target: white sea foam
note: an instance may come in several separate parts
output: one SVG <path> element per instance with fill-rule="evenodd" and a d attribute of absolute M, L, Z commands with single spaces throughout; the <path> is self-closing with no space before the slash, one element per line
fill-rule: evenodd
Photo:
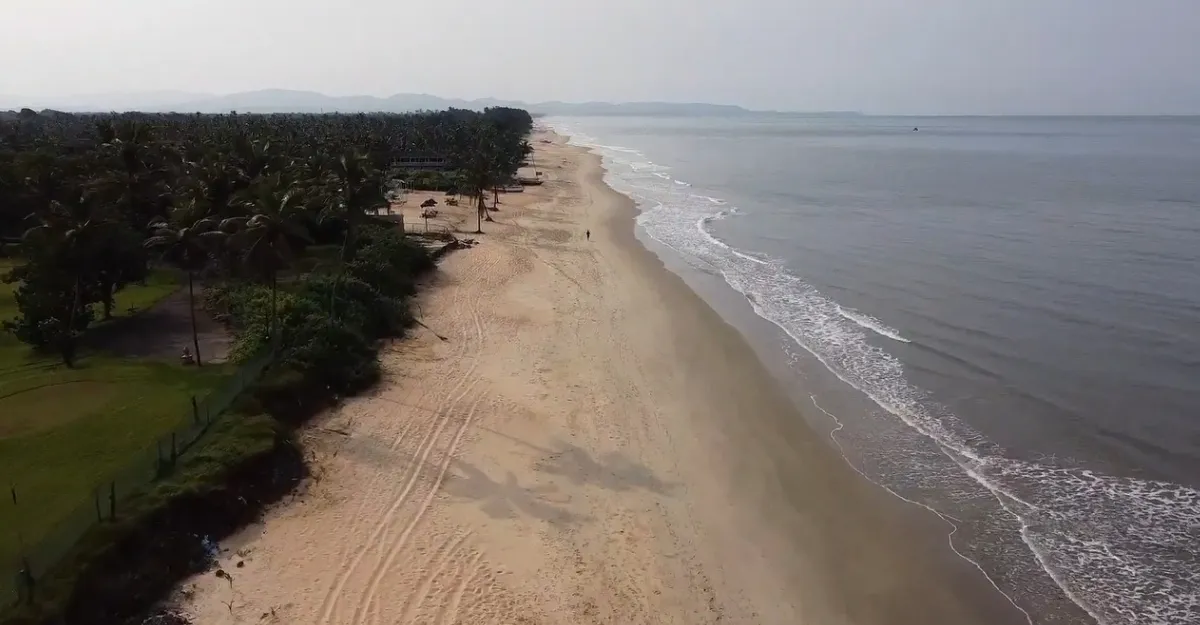
<path fill-rule="evenodd" d="M 932 453 L 905 455 L 902 450 L 883 447 L 890 472 L 882 481 L 908 479 L 925 493 L 965 482 L 957 496 L 967 505 L 980 506 L 980 496 L 990 496 L 1015 523 L 1011 525 L 1029 552 L 1006 557 L 995 543 L 975 546 L 993 562 L 1036 562 L 1064 593 L 1103 625 L 1200 624 L 1200 491 L 1176 484 L 1103 475 L 1075 467 L 1017 460 L 943 408 L 907 380 L 900 360 L 868 340 L 868 332 L 906 343 L 907 338 L 868 314 L 840 306 L 777 262 L 732 248 L 708 231 L 710 224 L 735 214 L 735 209 L 712 211 L 724 201 L 692 192 L 667 174 L 671 168 L 654 164 L 634 148 L 601 145 L 589 136 L 558 126 L 576 144 L 596 150 L 604 159 L 610 185 L 634 198 L 643 210 L 637 221 L 647 234 L 694 265 L 709 268 L 746 297 L 757 314 L 778 326 L 837 377 L 867 397 L 929 444 Z M 998 571 L 996 577 L 1010 580 L 1002 591 L 1022 603 L 1035 601 L 1009 571 Z M 905 498 L 954 520 L 944 502 Z M 999 517 L 980 524 L 1006 525 Z"/>
<path fill-rule="evenodd" d="M 706 200 L 713 204 L 720 205 L 724 205 L 726 204 L 725 200 L 709 196 L 701 195 L 694 196 L 695 197 L 701 198 Z M 733 212 L 737 212 L 735 208 Z"/>
<path fill-rule="evenodd" d="M 733 254 L 748 261 L 763 265 L 769 265 L 770 262 L 740 251 L 733 248 L 714 236 L 709 232 L 707 227 L 711 222 L 722 219 L 728 215 L 737 214 L 737 208 L 735 207 L 728 210 L 719 212 L 712 215 L 700 218 L 696 223 L 697 230 L 712 244 L 723 248 Z"/>
<path fill-rule="evenodd" d="M 877 319 L 853 309 L 847 308 L 837 305 L 837 310 L 839 314 L 860 326 L 868 329 L 880 335 L 899 342 L 908 343 L 911 342 L 899 334 L 899 332 L 889 327 Z"/>

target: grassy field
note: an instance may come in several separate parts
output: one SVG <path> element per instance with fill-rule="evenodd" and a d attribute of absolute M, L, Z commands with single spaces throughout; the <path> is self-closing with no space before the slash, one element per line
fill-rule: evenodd
<path fill-rule="evenodd" d="M 7 333 L 0 336 L 0 490 L 0 575 L 10 574 L 4 567 L 17 554 L 20 542 L 33 543 L 48 532 L 93 491 L 96 486 L 127 466 L 132 456 L 189 419 L 191 395 L 203 395 L 226 380 L 229 368 L 213 366 L 197 369 L 170 362 L 124 359 L 97 353 L 83 353 L 75 369 L 66 369 L 56 359 L 37 356 Z M 178 288 L 178 282 L 167 272 L 154 273 L 144 286 L 132 286 L 119 293 L 113 313 L 122 317 L 148 308 Z M 0 283 L 0 320 L 17 316 L 12 285 Z M 0 258 L 0 271 L 5 271 L 11 262 Z M 15 488 L 18 503 L 11 500 Z"/>

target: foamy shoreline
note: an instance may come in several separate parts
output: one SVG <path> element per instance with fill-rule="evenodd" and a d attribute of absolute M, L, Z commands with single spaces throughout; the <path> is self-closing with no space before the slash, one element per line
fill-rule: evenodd
<path fill-rule="evenodd" d="M 848 464 L 901 500 L 930 511 L 949 536 L 948 550 L 984 572 L 996 586 L 1041 621 L 1072 624 L 1188 621 L 1196 606 L 1195 552 L 1187 530 L 1195 525 L 1195 506 L 1197 495 L 1185 470 L 1172 481 L 1161 481 L 1131 465 L 1096 463 L 1027 451 L 1064 443 L 1051 437 L 1021 444 L 1021 434 L 1006 439 L 1003 432 L 982 433 L 935 397 L 970 397 L 970 384 L 944 386 L 931 395 L 912 380 L 930 371 L 930 354 L 953 354 L 943 335 L 932 345 L 928 326 L 910 321 L 904 334 L 857 310 L 847 308 L 811 285 L 837 254 L 833 247 L 822 254 L 801 220 L 780 220 L 770 197 L 791 198 L 803 214 L 803 193 L 786 194 L 787 181 L 768 187 L 768 197 L 719 179 L 708 184 L 695 173 L 718 166 L 722 158 L 712 155 L 685 156 L 705 148 L 706 135 L 675 135 L 647 120 L 636 130 L 599 120 L 560 120 L 562 127 L 601 128 L 602 138 L 579 134 L 576 141 L 604 156 L 609 184 L 637 199 L 643 208 L 637 219 L 643 240 L 752 343 L 817 429 L 845 450 Z M 745 208 L 744 220 L 728 228 L 731 244 L 718 239 L 713 230 L 723 219 L 736 217 Z M 797 257 L 780 244 L 781 229 L 796 228 Z M 1040 414 L 1013 413 L 1012 432 L 1019 432 Z M 746 173 L 746 163 L 727 163 L 725 177 Z M 923 332 L 925 340 L 908 349 L 908 331 Z M 635 146 L 654 146 L 656 157 L 676 160 L 656 161 Z M 675 175 L 698 183 L 680 190 Z M 823 225 L 836 230 L 837 217 L 826 216 Z M 886 273 L 886 258 L 874 257 L 874 262 Z M 1006 450 L 993 441 L 996 437 L 1015 447 Z M 806 254 L 813 267 L 795 261 Z M 967 411 L 973 419 L 990 413 Z M 921 299 L 916 288 L 905 296 Z"/>
<path fill-rule="evenodd" d="M 494 224 L 485 223 L 479 246 L 450 255 L 420 302 L 423 318 L 446 342 L 422 331 L 384 351 L 385 380 L 373 394 L 352 400 L 305 432 L 319 475 L 298 501 L 272 511 L 262 524 L 229 541 L 221 562 L 233 583 L 207 575 L 194 578 L 189 609 L 199 623 L 800 623 L 1023 623 L 975 580 L 967 580 L 927 552 L 937 542 L 925 519 L 888 504 L 807 427 L 743 339 L 634 238 L 632 203 L 603 183 L 599 158 L 547 134 L 534 140 L 547 183 L 524 193 L 504 196 Z M 448 220 L 475 223 L 468 211 L 442 207 Z"/>

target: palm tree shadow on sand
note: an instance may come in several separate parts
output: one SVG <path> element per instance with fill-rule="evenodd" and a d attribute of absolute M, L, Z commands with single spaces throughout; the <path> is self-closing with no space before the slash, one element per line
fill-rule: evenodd
<path fill-rule="evenodd" d="M 524 515 L 540 519 L 556 525 L 579 524 L 589 518 L 571 512 L 564 506 L 569 503 L 569 496 L 554 497 L 558 489 L 551 485 L 525 488 L 519 484 L 515 475 L 509 471 L 503 481 L 493 480 L 480 469 L 460 460 L 456 460 L 451 463 L 452 473 L 442 482 L 442 491 L 454 500 L 478 502 L 483 512 L 496 519 L 511 519 Z"/>
<path fill-rule="evenodd" d="M 553 485 L 523 487 L 510 470 L 502 480 L 491 478 L 481 469 L 459 458 L 454 458 L 440 480 L 439 491 L 453 502 L 476 502 L 488 516 L 499 519 L 512 519 L 523 515 L 540 519 L 559 526 L 586 522 L 591 518 L 571 512 L 568 508 L 570 496 L 558 493 L 558 488 Z M 425 485 L 437 482 L 443 468 L 436 463 L 421 460 L 407 453 L 396 450 L 377 438 L 368 435 L 349 439 L 335 454 L 353 462 L 358 462 L 383 470 L 409 472 L 416 466 L 416 479 Z"/>
<path fill-rule="evenodd" d="M 493 430 L 488 431 L 542 453 L 543 457 L 535 463 L 535 469 L 547 474 L 565 478 L 575 485 L 591 484 L 617 492 L 640 489 L 666 496 L 672 495 L 678 484 L 661 480 L 648 468 L 619 452 L 608 452 L 594 457 L 587 451 L 578 446 L 556 438 L 552 449 L 547 449 Z"/>
<path fill-rule="evenodd" d="M 483 470 L 457 457 L 451 461 L 447 471 L 440 481 L 440 492 L 452 502 L 477 502 L 485 514 L 497 519 L 512 519 L 525 516 L 541 519 L 558 527 L 591 521 L 591 517 L 574 513 L 569 508 L 571 497 L 552 484 L 523 487 L 513 472 L 506 471 L 504 477 L 494 479 Z M 556 439 L 552 449 L 544 448 L 487 428 L 480 428 L 538 452 L 540 457 L 533 466 L 538 472 L 564 479 L 577 486 L 592 485 L 616 492 L 642 490 L 669 497 L 679 485 L 661 480 L 647 468 L 619 452 L 609 452 L 594 457 L 578 446 Z M 425 483 L 434 482 L 441 471 L 441 467 L 391 448 L 379 440 L 369 436 L 352 439 L 338 452 L 353 460 L 389 470 L 411 471 L 413 463 L 419 464 L 417 479 Z"/>

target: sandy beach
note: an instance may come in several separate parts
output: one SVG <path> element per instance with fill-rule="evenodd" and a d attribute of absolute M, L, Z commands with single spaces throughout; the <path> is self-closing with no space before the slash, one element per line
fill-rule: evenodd
<path fill-rule="evenodd" d="M 925 511 L 902 504 L 854 473 L 805 421 L 742 337 L 634 238 L 633 203 L 604 185 L 599 158 L 544 132 L 533 139 L 545 185 L 502 196 L 493 222 L 484 224 L 477 246 L 447 255 L 419 300 L 423 328 L 383 349 L 384 380 L 377 389 L 321 417 L 303 433 L 315 475 L 295 497 L 225 544 L 219 563 L 231 582 L 208 573 L 187 582 L 184 605 L 199 624 L 252 623 L 361 624 L 810 623 L 824 625 L 1024 623 L 1026 619 L 973 568 L 949 555 L 944 528 Z M 442 206 L 434 226 L 474 231 L 474 211 Z M 413 223 L 424 195 L 413 193 L 403 209 Z"/>

